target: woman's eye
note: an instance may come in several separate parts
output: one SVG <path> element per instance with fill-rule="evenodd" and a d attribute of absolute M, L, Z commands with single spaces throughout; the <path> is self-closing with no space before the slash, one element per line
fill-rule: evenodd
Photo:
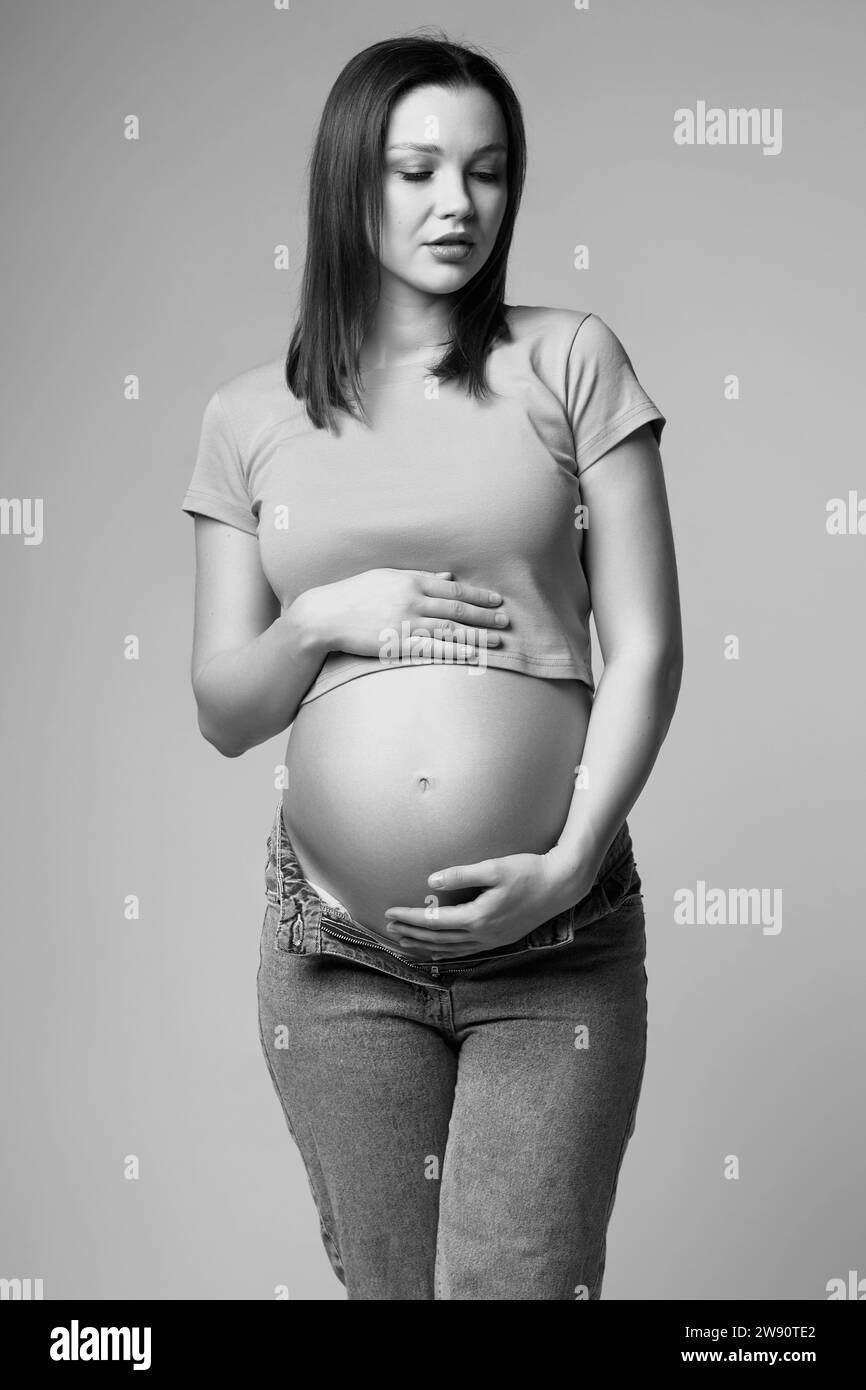
<path fill-rule="evenodd" d="M 430 177 L 431 171 L 397 171 L 402 179 L 409 181 L 416 182 Z M 494 183 L 499 181 L 499 174 L 493 171 L 475 171 L 474 176 L 484 182 Z"/>

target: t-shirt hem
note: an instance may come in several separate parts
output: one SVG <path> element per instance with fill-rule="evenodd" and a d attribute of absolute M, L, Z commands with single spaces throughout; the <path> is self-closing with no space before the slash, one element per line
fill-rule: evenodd
<path fill-rule="evenodd" d="M 652 402 L 642 402 L 630 408 L 606 426 L 584 444 L 576 461 L 578 478 L 611 448 L 632 432 L 638 425 L 654 420 L 660 421 L 662 426 L 666 423 L 664 415 Z M 656 436 L 660 439 L 661 429 Z"/>
<path fill-rule="evenodd" d="M 256 519 L 241 507 L 220 496 L 196 490 L 189 490 L 182 501 L 182 510 L 190 515 L 202 514 L 234 526 L 251 534 L 257 534 L 258 526 Z"/>
<path fill-rule="evenodd" d="M 531 676 L 552 679 L 577 679 L 587 685 L 592 693 L 595 688 L 591 666 L 577 664 L 572 657 L 531 658 L 523 654 L 496 652 L 487 650 L 485 664 L 500 669 L 508 669 Z M 342 684 L 365 675 L 411 666 L 442 664 L 467 667 L 471 670 L 480 670 L 482 665 L 463 661 L 445 662 L 432 658 L 415 657 L 407 660 L 384 661 L 363 659 L 316 680 L 301 701 L 301 705 L 309 703 Z"/>

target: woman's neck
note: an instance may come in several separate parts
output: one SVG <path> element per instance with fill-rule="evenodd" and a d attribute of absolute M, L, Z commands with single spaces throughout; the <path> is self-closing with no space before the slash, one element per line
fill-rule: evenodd
<path fill-rule="evenodd" d="M 388 300 L 381 301 L 375 320 L 367 334 L 360 355 L 362 369 L 380 369 L 408 365 L 427 360 L 433 351 L 444 348 L 448 341 L 448 300 L 442 296 L 442 302 L 438 301 L 425 310 L 413 305 L 405 305 Z"/>

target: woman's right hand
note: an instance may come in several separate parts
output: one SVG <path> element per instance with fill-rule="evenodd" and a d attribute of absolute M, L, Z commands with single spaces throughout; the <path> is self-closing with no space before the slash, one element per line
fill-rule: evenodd
<path fill-rule="evenodd" d="M 394 660 L 396 645 L 401 657 L 430 656 L 450 661 L 477 656 L 479 648 L 500 646 L 502 630 L 508 623 L 500 594 L 455 580 L 451 573 L 382 568 L 369 570 L 342 580 L 306 591 L 299 599 L 307 608 L 309 619 L 327 649 Z"/>

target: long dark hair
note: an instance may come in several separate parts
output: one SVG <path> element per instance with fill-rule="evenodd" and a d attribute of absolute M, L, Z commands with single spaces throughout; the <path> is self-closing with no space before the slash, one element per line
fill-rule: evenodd
<path fill-rule="evenodd" d="M 343 68 L 326 99 L 310 161 L 306 256 L 298 314 L 286 357 L 285 378 L 290 391 L 305 402 L 308 416 L 317 428 L 335 429 L 338 408 L 367 419 L 359 398 L 359 352 L 379 299 L 381 268 L 374 249 L 380 245 L 383 158 L 389 118 L 394 104 L 413 88 L 428 85 L 484 88 L 500 106 L 507 132 L 506 205 L 493 250 L 482 268 L 456 295 L 449 322 L 450 345 L 434 370 L 439 380 L 465 379 L 468 391 L 479 398 L 489 393 L 483 370 L 487 353 L 494 340 L 510 336 L 503 306 L 507 261 L 526 170 L 526 140 L 521 108 L 510 82 L 496 63 L 484 52 L 440 38 L 414 34 L 380 41 L 355 55 Z M 369 227 L 371 246 L 363 233 Z"/>

